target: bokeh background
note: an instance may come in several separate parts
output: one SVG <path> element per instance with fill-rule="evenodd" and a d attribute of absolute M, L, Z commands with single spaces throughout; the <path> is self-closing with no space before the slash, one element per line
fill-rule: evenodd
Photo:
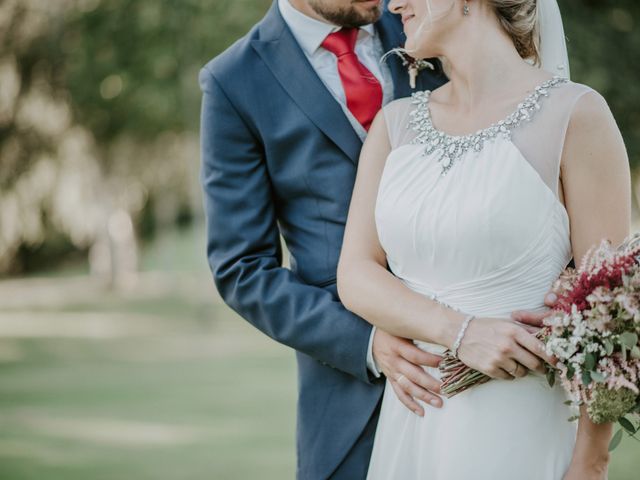
<path fill-rule="evenodd" d="M 201 194 L 198 181 L 199 67 L 242 35 L 267 12 L 271 0 L 0 0 L 0 479 L 281 479 L 294 477 L 295 367 L 292 352 L 261 335 L 224 305 L 216 293 L 206 265 Z M 607 98 L 625 138 L 633 171 L 634 203 L 640 191 L 637 167 L 640 160 L 640 85 L 637 66 L 640 59 L 640 4 L 634 0 L 560 0 L 568 38 L 573 80 L 595 87 Z M 627 437 L 614 453 L 609 480 L 640 479 L 639 445 Z"/>

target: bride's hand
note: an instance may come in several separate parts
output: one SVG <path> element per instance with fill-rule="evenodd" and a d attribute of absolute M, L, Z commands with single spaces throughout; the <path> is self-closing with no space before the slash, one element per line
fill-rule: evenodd
<path fill-rule="evenodd" d="M 511 379 L 526 376 L 530 370 L 545 374 L 544 361 L 553 365 L 557 364 L 557 359 L 546 354 L 543 342 L 537 339 L 524 326 L 519 325 L 508 319 L 490 318 L 475 318 L 470 323 L 464 335 L 458 350 L 458 356 L 463 363 L 493 378 Z"/>
<path fill-rule="evenodd" d="M 556 305 L 558 299 L 556 294 L 552 290 L 545 295 L 544 304 L 550 308 L 546 311 L 541 312 L 523 311 L 521 310 L 512 312 L 511 318 L 514 320 L 529 325 L 525 327 L 531 333 L 537 332 L 544 324 L 544 319 L 551 315 L 553 312 L 552 310 Z"/>

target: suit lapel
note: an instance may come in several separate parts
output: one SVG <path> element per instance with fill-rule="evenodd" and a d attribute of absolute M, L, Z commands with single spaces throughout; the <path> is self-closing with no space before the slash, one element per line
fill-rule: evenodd
<path fill-rule="evenodd" d="M 356 164 L 362 145 L 361 141 L 338 103 L 318 76 L 281 16 L 275 1 L 260 26 L 260 39 L 252 42 L 253 47 L 288 94 L 316 126 L 328 137 Z"/>
<path fill-rule="evenodd" d="M 276 0 L 259 26 L 260 39 L 252 41 L 252 46 L 291 98 L 317 127 L 340 148 L 353 163 L 357 165 L 362 143 L 360 139 L 338 103 L 317 74 L 292 34 L 281 15 Z M 401 24 L 388 10 L 385 3 L 384 16 L 375 24 L 384 50 L 388 51 L 404 44 L 404 40 Z M 398 56 L 392 54 L 387 60 L 393 79 L 395 98 L 408 97 L 414 91 L 410 88 L 407 70 Z M 418 77 L 417 89 L 434 88 L 446 80 L 439 79 L 439 75 L 425 70 Z"/>
<path fill-rule="evenodd" d="M 388 10 L 386 6 L 381 19 L 377 22 L 376 26 L 384 51 L 386 52 L 404 45 L 404 40 L 403 33 L 399 28 L 400 22 Z M 394 98 L 402 98 L 410 95 L 412 91 L 410 87 L 409 80 L 406 67 L 402 65 L 402 60 L 397 55 L 393 54 L 388 56 L 385 61 L 388 66 L 392 76 L 394 88 Z"/>

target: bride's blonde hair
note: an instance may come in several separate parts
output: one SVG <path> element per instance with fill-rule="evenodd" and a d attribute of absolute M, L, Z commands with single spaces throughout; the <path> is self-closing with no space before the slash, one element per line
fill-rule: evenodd
<path fill-rule="evenodd" d="M 524 59 L 531 59 L 536 65 L 540 64 L 539 16 L 538 13 L 538 0 L 486 0 L 489 6 L 493 8 L 503 29 L 509 34 L 520 56 Z"/>

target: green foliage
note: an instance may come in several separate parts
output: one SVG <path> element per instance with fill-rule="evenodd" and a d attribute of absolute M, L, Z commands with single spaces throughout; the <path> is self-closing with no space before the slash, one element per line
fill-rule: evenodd
<path fill-rule="evenodd" d="M 622 439 L 623 432 L 622 429 L 619 429 L 612 438 L 609 445 L 608 449 L 610 452 L 617 448 L 617 447 L 620 443 Z"/>
<path fill-rule="evenodd" d="M 98 220 L 96 210 L 126 210 L 145 233 L 151 225 L 160 225 L 197 215 L 201 205 L 197 180 L 200 89 L 196 80 L 201 66 L 247 32 L 268 10 L 272 0 L 56 0 L 3 0 L 0 4 L 0 211 L 0 273 L 28 267 L 19 252 L 40 251 L 46 258 L 47 246 L 65 240 L 68 247 L 85 250 L 103 233 L 104 221 Z M 633 167 L 640 161 L 640 83 L 637 78 L 635 62 L 640 51 L 640 4 L 631 0 L 560 0 L 569 46 L 573 79 L 598 89 L 608 101 L 624 135 Z"/>
<path fill-rule="evenodd" d="M 73 9 L 65 12 L 57 56 L 64 59 L 64 82 L 73 100 L 75 114 L 79 122 L 89 127 L 99 143 L 107 143 L 123 133 L 132 133 L 143 140 L 152 141 L 155 135 L 167 130 L 197 129 L 200 93 L 197 82 L 198 69 L 207 59 L 214 56 L 247 31 L 251 24 L 259 19 L 269 6 L 269 1 L 168 0 L 161 2 L 153 0 L 111 0 L 98 3 L 95 9 L 88 11 Z"/>
<path fill-rule="evenodd" d="M 638 82 L 637 63 L 640 52 L 640 3 L 633 0 L 559 0 L 568 41 L 572 80 L 587 84 L 600 92 L 608 102 L 624 137 L 632 166 L 636 167 L 640 162 L 640 82 Z"/>
<path fill-rule="evenodd" d="M 267 10 L 270 1 L 240 0 L 229 2 L 214 0 L 67 0 L 47 3 L 40 0 L 5 0 L 0 6 L 0 207 L 0 273 L 29 270 L 33 251 L 43 260 L 69 249 L 87 250 L 104 234 L 109 214 L 120 209 L 128 212 L 145 233 L 149 226 L 188 221 L 201 207 L 198 184 L 198 137 L 200 92 L 197 80 L 200 67 L 250 28 Z"/>

